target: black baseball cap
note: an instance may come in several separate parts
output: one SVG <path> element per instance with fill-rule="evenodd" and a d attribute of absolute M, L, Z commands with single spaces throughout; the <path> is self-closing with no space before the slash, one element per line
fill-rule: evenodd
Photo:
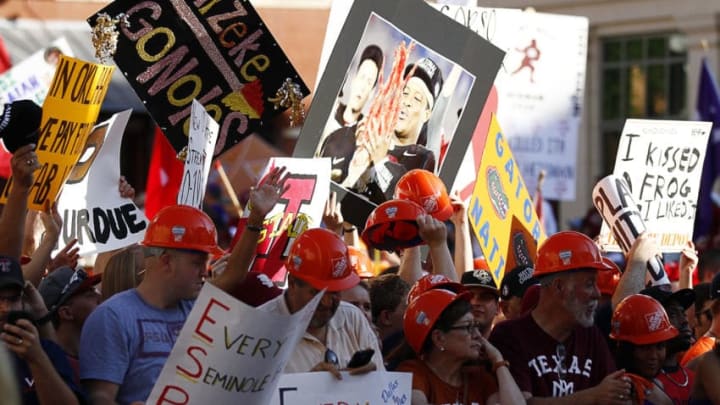
<path fill-rule="evenodd" d="M 529 286 L 539 283 L 538 279 L 533 277 L 534 268 L 527 266 L 518 266 L 505 274 L 501 282 L 500 295 L 503 300 L 508 300 L 514 297 L 522 298 Z"/>
<path fill-rule="evenodd" d="M 42 280 L 38 288 L 47 308 L 50 312 L 54 312 L 61 306 L 71 297 L 91 289 L 101 281 L 101 274 L 89 276 L 83 269 L 76 270 L 69 266 L 62 266 L 52 272 Z"/>
<path fill-rule="evenodd" d="M 492 292 L 497 296 L 499 296 L 499 292 L 496 284 L 490 272 L 486 270 L 472 270 L 464 272 L 461 278 L 461 284 L 466 287 L 480 287 L 488 290 Z"/>
<path fill-rule="evenodd" d="M 438 65 L 432 60 L 432 59 L 425 57 L 427 58 L 422 58 L 415 63 L 407 66 L 404 73 L 406 79 L 411 72 L 413 77 L 417 77 L 423 81 L 433 98 L 432 102 L 434 103 L 440 95 L 444 82 L 442 73 Z"/>
<path fill-rule="evenodd" d="M 676 301 L 685 309 L 686 309 L 693 305 L 695 301 L 695 292 L 691 289 L 688 288 L 679 290 L 674 292 L 671 290 L 669 285 L 660 285 L 658 286 L 654 286 L 643 289 L 640 293 L 641 294 L 649 296 L 655 299 L 665 307 L 670 301 Z"/>
<path fill-rule="evenodd" d="M 23 288 L 25 284 L 21 266 L 19 261 L 13 257 L 0 255 L 0 289 L 11 287 Z"/>
<path fill-rule="evenodd" d="M 720 298 L 720 273 L 718 273 L 714 275 L 710 284 L 710 299 L 716 299 Z"/>
<path fill-rule="evenodd" d="M 17 100 L 5 105 L 0 119 L 0 135 L 6 148 L 12 153 L 23 146 L 34 143 L 37 144 L 39 137 L 39 129 L 41 124 L 42 114 L 42 108 L 34 102 L 30 100 Z"/>

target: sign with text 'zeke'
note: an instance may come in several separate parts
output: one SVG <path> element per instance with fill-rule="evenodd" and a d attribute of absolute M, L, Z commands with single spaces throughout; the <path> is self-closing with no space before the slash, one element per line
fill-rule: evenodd
<path fill-rule="evenodd" d="M 291 315 L 276 314 L 251 307 L 232 297 L 210 283 L 205 283 L 189 315 L 146 403 L 155 405 L 168 404 L 267 404 L 274 393 L 284 368 L 309 322 L 322 295 L 318 294 L 303 308 Z"/>
<path fill-rule="evenodd" d="M 644 120 L 627 119 L 619 143 L 615 166 L 614 175 L 625 180 L 636 203 L 642 219 L 647 227 L 647 232 L 653 235 L 664 252 L 681 251 L 692 237 L 699 185 L 707 145 L 712 123 L 706 122 Z M 603 223 L 599 240 L 604 249 L 616 251 L 621 250 L 611 233 L 607 223 Z"/>
<path fill-rule="evenodd" d="M 197 99 L 220 126 L 214 157 L 229 148 L 250 134 L 259 130 L 263 123 L 280 112 L 271 102 L 287 77 L 299 85 L 304 96 L 309 92 L 282 50 L 248 1 L 185 0 L 152 1 L 117 0 L 98 12 L 114 17 L 124 12 L 130 24 L 120 26 L 115 61 L 175 149 L 179 151 L 186 147 L 192 100 Z M 97 14 L 88 19 L 90 26 L 95 24 Z"/>
<path fill-rule="evenodd" d="M 545 238 L 544 230 L 538 219 L 533 201 L 525 186 L 519 167 L 515 160 L 508 144 L 494 115 L 488 133 L 474 190 L 470 200 L 468 212 L 469 220 L 493 275 L 498 285 L 503 278 L 505 269 L 511 270 L 515 265 L 532 265 L 536 256 L 536 248 Z"/>
<path fill-rule="evenodd" d="M 34 183 L 31 188 L 28 203 L 29 209 L 44 210 L 46 203 L 56 201 L 57 197 L 84 149 L 87 138 L 97 119 L 115 67 L 90 63 L 63 55 L 60 59 L 54 78 L 43 105 L 43 111 L 36 151 L 41 168 L 35 172 Z M 12 183 L 12 177 L 5 188 L 0 202 L 5 202 Z"/>

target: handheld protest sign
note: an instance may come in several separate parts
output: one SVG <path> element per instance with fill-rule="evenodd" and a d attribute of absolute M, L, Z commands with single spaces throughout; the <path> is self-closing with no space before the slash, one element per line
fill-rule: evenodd
<path fill-rule="evenodd" d="M 184 151 L 184 156 L 185 161 L 182 181 L 177 198 L 178 205 L 186 205 L 201 209 L 205 192 L 213 154 L 218 134 L 218 125 L 210 116 L 205 109 L 197 100 L 193 100 L 191 113 L 190 130 L 187 147 Z"/>
<path fill-rule="evenodd" d="M 58 200 L 58 210 L 63 220 L 63 227 L 59 244 L 53 254 L 73 239 L 77 239 L 78 254 L 82 255 L 103 252 L 122 248 L 141 241 L 148 223 L 144 213 L 130 199 L 121 197 L 117 187 L 120 176 L 120 154 L 123 134 L 132 111 L 127 110 L 112 116 L 109 120 L 95 126 L 88 137 L 79 161 L 74 166 Z"/>
<path fill-rule="evenodd" d="M 392 372 L 374 372 L 358 375 L 351 375 L 346 372 L 342 372 L 343 380 L 338 380 L 330 373 L 291 373 L 282 375 L 271 400 L 269 405 L 284 405 L 288 404 L 299 405 L 337 404 L 410 404 L 412 387 L 412 373 Z"/>
<path fill-rule="evenodd" d="M 182 329 L 146 403 L 151 404 L 175 403 L 180 404 L 228 404 L 232 403 L 251 404 L 268 404 L 285 366 L 306 329 L 318 303 L 322 297 L 322 293 L 318 294 L 303 308 L 291 315 L 276 314 L 251 307 L 232 297 L 210 283 L 205 283 Z M 153 333 L 158 326 L 146 321 L 141 327 L 146 328 L 146 333 Z"/>
<path fill-rule="evenodd" d="M 84 149 L 87 138 L 95 123 L 99 114 L 101 105 L 108 89 L 114 67 L 91 63 L 61 55 L 56 73 L 44 103 L 36 151 L 41 168 L 35 172 L 34 183 L 31 188 L 28 203 L 30 209 L 43 210 L 48 202 L 54 202 Z M 12 184 L 12 177 L 8 182 L 0 198 L 0 204 L 5 202 Z"/>
<path fill-rule="evenodd" d="M 643 120 L 628 119 L 624 127 L 620 140 L 613 174 L 618 177 L 624 179 L 650 235 L 654 237 L 663 252 L 678 252 L 685 248 L 687 241 L 692 240 L 698 194 L 708 140 L 712 123 L 706 122 Z M 625 250 L 620 242 L 613 239 L 608 223 L 603 223 L 598 243 L 606 250 L 613 251 Z"/>
<path fill-rule="evenodd" d="M 612 231 L 612 235 L 624 253 L 628 253 L 636 239 L 647 230 L 645 223 L 627 183 L 621 178 L 614 175 L 609 175 L 599 181 L 593 189 L 593 203 L 607 225 Z M 656 257 L 647 263 L 648 271 L 653 285 L 669 284 L 670 281 L 664 270 L 663 263 Z"/>
<path fill-rule="evenodd" d="M 518 228 L 524 229 L 523 233 L 530 234 L 537 247 L 545 238 L 544 230 L 537 216 L 532 198 L 526 188 L 517 163 L 495 117 L 493 116 L 473 193 L 468 210 L 469 220 L 495 280 L 499 285 L 509 264 L 508 252 L 526 252 L 534 259 L 528 248 L 533 243 L 528 243 L 524 237 L 518 237 Z M 522 254 L 514 253 L 513 261 L 522 258 Z M 513 220 L 518 222 L 513 226 Z"/>
<path fill-rule="evenodd" d="M 494 83 L 498 93 L 497 119 L 503 124 L 503 130 L 530 190 L 534 190 L 540 170 L 547 172 L 543 192 L 546 199 L 574 201 L 576 196 L 577 153 L 579 130 L 582 114 L 586 71 L 589 21 L 586 17 L 527 12 L 521 10 L 440 4 L 435 3 L 434 7 L 447 16 L 460 23 L 506 52 L 503 64 Z M 467 181 L 475 182 L 471 176 Z"/>
<path fill-rule="evenodd" d="M 72 50 L 64 37 L 52 42 L 49 46 L 34 53 L 26 59 L 15 65 L 9 70 L 0 76 L 0 103 L 7 103 L 22 99 L 30 99 L 39 105 L 43 104 L 58 64 L 60 54 L 73 56 Z"/>
<path fill-rule="evenodd" d="M 297 109 L 302 98 L 308 94 L 308 90 L 249 1 L 192 1 L 179 0 L 138 2 L 131 0 L 117 0 L 87 19 L 90 25 L 95 26 L 99 17 L 105 14 L 113 17 L 125 14 L 128 24 L 120 23 L 114 60 L 178 153 L 186 146 L 192 99 L 197 99 L 208 111 L 220 127 L 217 143 L 213 156 L 218 155 L 252 133 L 259 131 L 265 123 L 287 107 L 284 101 L 293 100 L 292 108 Z"/>
<path fill-rule="evenodd" d="M 284 285 L 286 278 L 285 262 L 292 244 L 296 237 L 307 229 L 320 226 L 325 205 L 330 193 L 329 168 L 331 162 L 327 159 L 271 158 L 268 163 L 258 183 L 262 183 L 264 176 L 276 167 L 285 167 L 289 177 L 285 183 L 287 188 L 281 196 L 277 204 L 267 215 L 258 242 L 255 258 L 252 265 L 251 270 L 266 274 L 276 283 Z M 237 243 L 246 224 L 250 207 L 246 207 L 243 217 L 239 220 L 238 229 L 231 245 Z"/>
<path fill-rule="evenodd" d="M 354 2 L 317 88 L 317 93 L 294 152 L 295 157 L 323 156 L 332 158 L 333 187 L 342 201 L 344 219 L 360 227 L 376 205 L 392 198 L 395 183 L 406 171 L 421 168 L 437 173 L 446 185 L 452 183 L 503 56 L 501 51 L 488 42 L 446 18 L 426 4 L 412 0 L 394 1 L 370 0 Z"/>

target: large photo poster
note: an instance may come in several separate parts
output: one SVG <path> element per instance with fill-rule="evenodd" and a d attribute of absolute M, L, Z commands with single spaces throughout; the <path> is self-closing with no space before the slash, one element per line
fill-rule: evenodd
<path fill-rule="evenodd" d="M 348 15 L 318 86 L 317 93 L 294 152 L 295 157 L 328 157 L 332 159 L 331 175 L 334 187 L 342 200 L 343 216 L 350 222 L 362 227 L 368 214 L 375 205 L 392 198 L 395 182 L 410 169 L 421 168 L 436 172 L 447 185 L 451 186 L 503 57 L 503 52 L 485 40 L 448 19 L 420 0 L 404 0 L 389 2 L 369 0 L 354 3 Z M 413 8 L 413 15 L 401 11 Z"/>

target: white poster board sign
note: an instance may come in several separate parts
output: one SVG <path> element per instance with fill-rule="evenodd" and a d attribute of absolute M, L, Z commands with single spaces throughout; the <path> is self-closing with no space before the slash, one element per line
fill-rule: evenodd
<path fill-rule="evenodd" d="M 64 37 L 56 40 L 45 48 L 38 51 L 14 66 L 8 71 L 0 75 L 0 104 L 9 103 L 16 100 L 28 99 L 33 101 L 42 106 L 55 73 L 60 53 L 69 56 L 73 56 L 72 50 Z"/>
<path fill-rule="evenodd" d="M 153 404 L 267 404 L 274 393 L 281 374 L 298 341 L 303 334 L 322 295 L 318 294 L 301 310 L 290 316 L 270 313 L 248 306 L 209 283 L 205 284 L 146 403 Z"/>
<path fill-rule="evenodd" d="M 374 372 L 362 375 L 353 376 L 343 371 L 343 380 L 338 380 L 328 372 L 315 372 L 311 373 L 299 373 L 282 375 L 269 405 L 300 405 L 339 404 L 406 405 L 411 404 L 412 373 L 386 372 Z"/>
<path fill-rule="evenodd" d="M 133 110 L 127 110 L 113 115 L 109 120 L 95 126 L 88 137 L 85 148 L 67 180 L 57 203 L 59 212 L 63 220 L 63 226 L 60 242 L 54 253 L 74 238 L 78 240 L 76 246 L 80 255 L 103 252 L 121 248 L 142 241 L 148 222 L 143 210 L 139 209 L 131 199 L 121 197 L 118 188 L 120 173 L 120 153 L 123 133 Z"/>
<path fill-rule="evenodd" d="M 212 118 L 198 101 L 194 99 L 192 102 L 188 144 L 186 151 L 183 178 L 178 194 L 177 201 L 178 205 L 186 205 L 201 209 L 207 185 L 208 177 L 213 154 L 218 135 L 219 125 Z"/>
<path fill-rule="evenodd" d="M 287 188 L 283 193 L 275 206 L 266 217 L 263 224 L 265 230 L 257 244 L 256 255 L 251 270 L 266 274 L 275 282 L 282 285 L 286 279 L 286 271 L 284 265 L 288 255 L 290 247 L 298 235 L 308 228 L 320 227 L 325 204 L 330 194 L 330 177 L 331 165 L 330 158 L 314 158 L 310 159 L 296 158 L 271 158 L 263 171 L 258 183 L 262 183 L 265 176 L 275 167 L 285 167 L 288 177 L 285 184 Z M 239 224 L 235 240 L 236 242 L 249 216 L 249 210 L 247 206 Z"/>
<path fill-rule="evenodd" d="M 698 193 L 707 144 L 712 123 L 706 122 L 645 120 L 627 119 L 620 140 L 613 174 L 626 182 L 648 231 L 656 240 L 663 252 L 680 252 L 685 246 L 687 241 L 692 239 Z M 613 237 L 610 229 L 607 224 L 603 223 L 599 240 L 600 245 L 606 250 L 619 251 L 623 249 Z"/>
<path fill-rule="evenodd" d="M 588 18 L 523 11 L 512 9 L 497 9 L 433 4 L 439 11 L 467 27 L 506 52 L 502 67 L 494 82 L 498 95 L 497 115 L 529 190 L 535 190 L 541 169 L 546 172 L 542 195 L 547 199 L 573 201 L 576 196 L 576 171 L 578 136 L 583 104 L 589 22 Z M 459 173 L 455 189 L 462 188 Z M 467 153 L 464 160 L 473 159 L 472 153 Z"/>

